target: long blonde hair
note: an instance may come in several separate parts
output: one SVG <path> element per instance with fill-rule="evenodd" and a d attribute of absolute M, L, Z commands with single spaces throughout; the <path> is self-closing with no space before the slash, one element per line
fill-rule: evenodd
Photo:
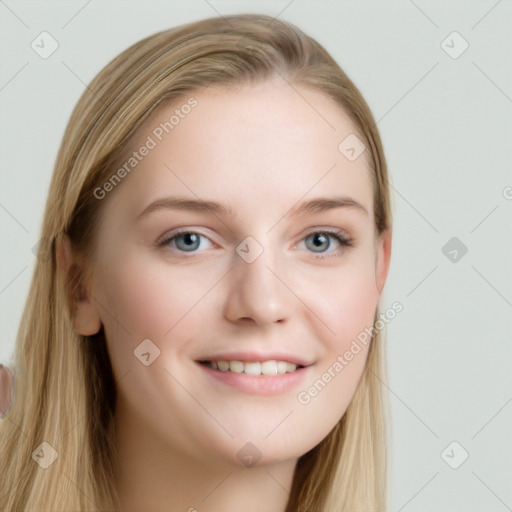
<path fill-rule="evenodd" d="M 247 14 L 208 19 L 163 31 L 141 40 L 112 60 L 91 82 L 76 105 L 65 132 L 52 177 L 41 234 L 42 245 L 48 249 L 38 256 L 15 347 L 13 370 L 17 388 L 11 412 L 0 422 L 0 508 L 2 512 L 39 511 L 93 511 L 116 510 L 117 497 L 112 480 L 116 454 L 112 427 L 116 398 L 116 384 L 106 347 L 103 329 L 95 336 L 78 336 L 73 327 L 73 298 L 78 292 L 81 272 L 86 271 L 85 265 L 74 265 L 65 276 L 58 268 L 58 239 L 67 235 L 85 263 L 94 251 L 94 236 L 105 201 L 98 200 L 92 192 L 111 177 L 144 120 L 163 103 L 177 99 L 212 84 L 234 86 L 265 80 L 279 75 L 291 84 L 313 88 L 330 96 L 351 119 L 368 150 L 374 190 L 375 230 L 379 235 L 392 227 L 387 169 L 381 141 L 371 112 L 360 92 L 323 47 L 291 24 L 262 15 Z M 385 371 L 381 333 L 376 331 L 371 342 L 367 362 L 352 401 L 342 419 L 319 445 L 298 460 L 286 512 L 383 512 L 387 506 L 387 404 L 380 380 Z M 36 463 L 40 456 L 56 458 L 49 467 Z"/>

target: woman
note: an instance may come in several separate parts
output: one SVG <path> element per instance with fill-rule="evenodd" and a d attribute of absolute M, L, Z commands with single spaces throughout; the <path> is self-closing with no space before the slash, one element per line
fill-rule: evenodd
<path fill-rule="evenodd" d="M 391 217 L 387 171 L 383 150 L 372 114 L 357 88 L 319 44 L 290 24 L 261 15 L 242 15 L 204 20 L 155 34 L 133 45 L 105 67 L 87 88 L 72 114 L 56 161 L 41 234 L 52 256 L 39 258 L 18 336 L 15 361 L 16 391 L 12 408 L 0 428 L 1 511 L 44 510 L 335 511 L 384 511 L 386 506 L 385 407 L 379 376 L 384 372 L 378 305 L 389 267 L 391 248 Z"/>

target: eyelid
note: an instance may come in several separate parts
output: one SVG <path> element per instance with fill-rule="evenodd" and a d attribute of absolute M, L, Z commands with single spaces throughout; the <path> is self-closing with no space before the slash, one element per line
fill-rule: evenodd
<path fill-rule="evenodd" d="M 187 233 L 191 233 L 199 235 L 209 240 L 212 244 L 217 245 L 214 240 L 212 240 L 210 236 L 201 231 L 201 229 L 189 226 L 182 226 L 169 231 L 159 238 L 155 244 L 156 247 L 162 247 L 166 245 L 173 239 L 181 234 Z M 180 252 L 186 252 L 184 251 L 177 251 Z"/>
<path fill-rule="evenodd" d="M 334 238 L 339 238 L 339 242 L 343 245 L 352 246 L 354 241 L 353 237 L 346 231 L 340 228 L 336 227 L 319 226 L 315 226 L 305 232 L 307 233 L 302 235 L 299 241 L 300 242 L 309 236 L 315 234 L 320 233 L 330 235 Z"/>
<path fill-rule="evenodd" d="M 347 241 L 353 242 L 353 240 L 350 234 L 345 230 L 337 227 L 321 226 L 314 226 L 306 231 L 306 233 L 303 238 L 312 234 L 317 233 L 325 233 L 339 236 Z"/>
<path fill-rule="evenodd" d="M 353 246 L 354 239 L 343 229 L 336 227 L 329 227 L 315 226 L 306 232 L 294 246 L 294 249 L 301 242 L 302 242 L 308 237 L 314 234 L 325 234 L 336 239 L 340 246 L 337 250 L 326 252 L 322 252 L 306 251 L 316 259 L 318 259 L 341 256 L 347 249 Z"/>
<path fill-rule="evenodd" d="M 319 258 L 339 255 L 345 249 L 352 246 L 354 241 L 352 237 L 343 229 L 336 227 L 314 226 L 307 230 L 301 237 L 298 242 L 293 245 L 294 250 L 297 245 L 310 235 L 318 233 L 326 234 L 338 239 L 341 248 L 336 251 L 325 253 L 316 253 L 313 251 L 309 251 L 315 258 Z M 155 246 L 159 248 L 168 245 L 170 241 L 181 234 L 190 233 L 199 235 L 209 240 L 212 244 L 217 245 L 210 237 L 199 229 L 192 226 L 184 226 L 173 229 L 165 234 L 156 242 Z M 205 252 L 203 251 L 190 251 L 191 254 Z M 179 249 L 176 251 L 185 255 L 188 251 L 180 251 Z"/>

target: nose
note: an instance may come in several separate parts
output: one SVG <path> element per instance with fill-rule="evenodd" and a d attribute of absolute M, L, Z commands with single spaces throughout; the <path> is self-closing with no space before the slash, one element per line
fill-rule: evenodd
<path fill-rule="evenodd" d="M 234 268 L 230 273 L 228 294 L 226 299 L 224 314 L 229 321 L 237 323 L 250 323 L 262 326 L 285 322 L 291 317 L 296 306 L 297 298 L 287 285 L 284 267 L 277 264 L 277 258 L 272 257 L 271 250 L 266 247 L 260 255 L 253 261 L 249 263 L 237 254 L 234 254 Z"/>

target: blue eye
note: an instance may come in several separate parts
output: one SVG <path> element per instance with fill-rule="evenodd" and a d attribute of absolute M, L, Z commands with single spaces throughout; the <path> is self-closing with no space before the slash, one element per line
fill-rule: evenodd
<path fill-rule="evenodd" d="M 180 250 L 189 251 L 194 251 L 199 247 L 200 243 L 200 237 L 195 233 L 185 233 L 179 235 L 175 237 L 176 245 Z"/>
<path fill-rule="evenodd" d="M 165 239 L 158 243 L 158 246 L 169 246 L 184 252 L 197 252 L 197 250 L 201 245 L 201 240 L 208 240 L 208 238 L 198 233 L 191 231 L 181 231 Z"/>
<path fill-rule="evenodd" d="M 336 251 L 328 251 L 333 244 L 332 244 L 331 240 L 336 240 L 334 245 L 345 246 L 351 246 L 353 242 L 344 236 L 341 231 L 330 231 L 326 230 L 324 231 L 318 231 L 311 233 L 304 238 L 307 248 L 319 255 L 316 257 L 324 257 L 324 254 L 331 256 Z M 308 243 L 309 240 L 312 243 Z"/>
<path fill-rule="evenodd" d="M 327 249 L 331 246 L 331 242 L 329 236 L 326 236 L 326 234 L 319 232 L 317 232 L 305 238 L 307 246 L 315 252 L 322 252 Z M 312 243 L 308 246 L 307 240 L 310 239 Z"/>
<path fill-rule="evenodd" d="M 347 247 L 352 246 L 352 241 L 344 236 L 344 232 L 338 230 L 334 231 L 326 230 L 319 230 L 309 234 L 302 239 L 305 243 L 308 250 L 314 253 L 316 258 L 335 256 L 340 255 L 340 247 Z M 169 247 L 178 251 L 192 253 L 197 252 L 201 249 L 209 248 L 207 245 L 212 243 L 206 236 L 196 232 L 188 230 L 184 230 L 175 232 L 158 243 L 158 247 Z M 334 242 L 334 250 L 330 250 L 333 245 Z M 203 244 L 206 243 L 206 248 Z"/>

